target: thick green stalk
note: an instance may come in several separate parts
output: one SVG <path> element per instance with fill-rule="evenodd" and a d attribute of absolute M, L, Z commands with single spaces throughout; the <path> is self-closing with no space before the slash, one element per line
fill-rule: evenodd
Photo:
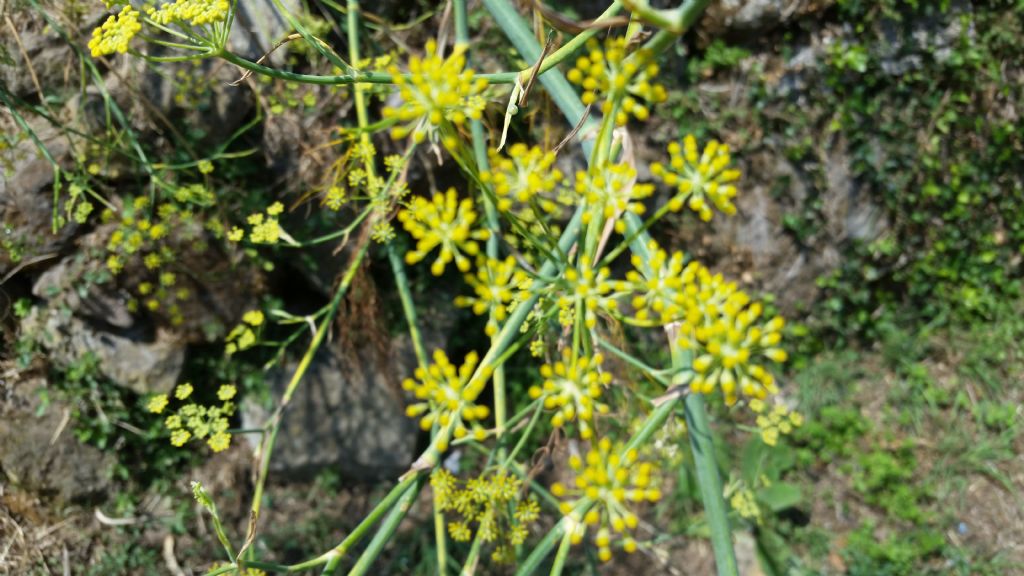
<path fill-rule="evenodd" d="M 361 576 L 365 575 L 384 547 L 388 543 L 416 499 L 425 482 L 426 475 L 416 475 L 415 483 L 402 495 L 397 504 L 392 509 L 365 550 L 349 573 L 349 576 Z"/>
<path fill-rule="evenodd" d="M 711 531 L 711 537 L 718 575 L 738 576 L 738 570 L 732 544 L 732 540 L 718 467 L 715 457 L 713 440 L 705 407 L 705 400 L 703 394 L 686 394 L 684 409 L 690 443 L 705 512 Z M 687 352 L 683 351 L 675 342 L 670 342 L 673 367 L 689 366 L 690 362 Z"/>
<path fill-rule="evenodd" d="M 564 516 L 545 536 L 543 539 L 534 546 L 530 554 L 517 569 L 516 576 L 531 576 L 539 570 L 541 564 L 554 547 L 556 542 L 570 533 L 569 526 L 576 522 L 568 516 Z"/>
<path fill-rule="evenodd" d="M 560 576 L 562 572 L 570 550 L 572 533 L 569 531 L 565 531 L 556 554 L 555 559 L 550 572 L 550 576 Z"/>

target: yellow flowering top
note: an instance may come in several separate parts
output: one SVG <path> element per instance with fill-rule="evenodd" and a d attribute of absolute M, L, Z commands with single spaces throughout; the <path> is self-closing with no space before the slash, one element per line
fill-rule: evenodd
<path fill-rule="evenodd" d="M 414 250 L 408 251 L 405 258 L 408 265 L 420 262 L 435 248 L 440 247 L 440 253 L 431 266 L 431 272 L 438 276 L 442 274 L 447 264 L 453 260 L 460 271 L 466 272 L 470 269 L 471 261 L 467 256 L 475 256 L 480 253 L 479 241 L 487 240 L 489 233 L 486 229 L 473 229 L 477 216 L 472 199 L 466 198 L 459 200 L 455 188 L 451 188 L 445 193 L 436 193 L 431 200 L 418 196 L 413 197 L 409 205 L 398 213 L 398 219 L 417 242 Z"/>
<path fill-rule="evenodd" d="M 690 288 L 696 276 L 704 267 L 697 262 L 685 263 L 685 254 L 677 251 L 670 256 L 651 239 L 648 246 L 651 257 L 646 260 L 635 254 L 630 258 L 635 269 L 627 272 L 625 280 L 616 282 L 616 290 L 623 292 L 631 292 L 633 296 L 631 303 L 634 311 L 632 318 L 625 318 L 630 323 L 643 326 L 662 326 L 683 318 L 688 308 L 694 301 Z"/>
<path fill-rule="evenodd" d="M 638 463 L 638 452 L 634 449 L 626 451 L 621 444 L 613 446 L 609 438 L 603 438 L 589 450 L 584 458 L 573 454 L 568 461 L 575 474 L 575 480 L 571 487 L 558 483 L 551 485 L 551 493 L 562 500 L 561 507 L 563 514 L 576 516 L 581 504 L 590 507 L 571 535 L 573 545 L 581 542 L 588 526 L 599 526 L 595 540 L 599 550 L 599 557 L 603 562 L 611 559 L 611 542 L 613 533 L 622 537 L 621 547 L 629 554 L 637 550 L 637 544 L 629 532 L 637 527 L 639 520 L 632 507 L 638 503 L 660 501 L 662 494 L 654 485 L 652 477 L 657 470 L 655 465 L 648 462 Z"/>
<path fill-rule="evenodd" d="M 416 368 L 413 379 L 407 379 L 402 383 L 403 389 L 413 393 L 417 401 L 406 408 L 406 415 L 412 418 L 418 417 L 422 430 L 430 430 L 435 424 L 440 425 L 443 434 L 450 428 L 456 438 L 464 437 L 468 432 L 467 424 L 473 428 L 476 435 L 480 436 L 485 432 L 478 422 L 489 417 L 489 408 L 483 404 L 477 404 L 476 400 L 490 375 L 490 370 L 484 370 L 476 379 L 471 380 L 479 359 L 475 352 L 468 353 L 461 368 L 452 364 L 443 350 L 435 350 L 433 365 Z M 446 449 L 446 445 L 438 448 Z"/>
<path fill-rule="evenodd" d="M 140 13 L 129 5 L 125 5 L 119 14 L 109 16 L 101 26 L 93 30 L 92 37 L 88 44 L 92 57 L 98 57 L 118 53 L 123 53 L 127 51 L 130 40 L 143 28 L 139 21 Z"/>
<path fill-rule="evenodd" d="M 147 13 L 153 20 L 162 25 L 177 23 L 194 26 L 202 26 L 226 21 L 230 8 L 230 2 L 226 0 L 177 0 L 172 3 L 163 3 L 159 9 L 149 6 Z"/>
<path fill-rule="evenodd" d="M 584 88 L 581 98 L 584 104 L 593 104 L 603 97 L 601 109 L 604 114 L 615 113 L 615 120 L 618 125 L 626 124 L 630 115 L 642 121 L 649 117 L 650 111 L 644 103 L 653 104 L 664 102 L 668 97 L 664 87 L 652 81 L 659 71 L 650 50 L 638 49 L 631 54 L 627 53 L 626 39 L 622 37 L 608 37 L 602 47 L 595 38 L 587 43 L 589 54 L 579 57 L 567 75 L 569 81 Z M 622 98 L 621 108 L 613 111 L 613 101 Z"/>
<path fill-rule="evenodd" d="M 799 412 L 793 411 L 783 404 L 775 404 L 769 411 L 763 400 L 755 398 L 750 401 L 749 406 L 752 411 L 757 414 L 756 423 L 761 432 L 761 436 L 764 443 L 770 446 L 776 445 L 779 437 L 783 435 L 787 435 L 803 424 L 803 417 Z"/>
<path fill-rule="evenodd" d="M 714 277 L 706 275 L 698 293 L 699 306 L 690 309 L 686 319 L 680 323 L 679 342 L 682 347 L 693 352 L 694 358 L 692 366 L 694 373 L 690 385 L 693 391 L 708 394 L 720 386 L 727 405 L 733 405 L 741 392 L 745 397 L 761 399 L 778 392 L 774 378 L 763 363 L 782 363 L 788 356 L 779 346 L 784 321 L 780 316 L 762 323 L 763 308 L 760 303 L 752 303 L 749 297 L 731 284 L 716 282 Z"/>
<path fill-rule="evenodd" d="M 514 299 L 520 286 L 528 280 L 527 274 L 519 269 L 513 256 L 509 256 L 502 260 L 487 258 L 479 258 L 476 273 L 465 275 L 466 281 L 474 291 L 474 296 L 458 296 L 455 300 L 455 304 L 460 307 L 471 307 L 476 315 L 491 314 L 486 327 L 486 334 L 490 336 L 498 331 L 499 323 L 504 321 L 508 312 L 508 306 Z"/>
<path fill-rule="evenodd" d="M 595 354 L 592 358 L 582 357 L 574 359 L 571 351 L 566 347 L 563 351 L 563 358 L 552 365 L 544 364 L 539 371 L 544 380 L 541 386 L 532 386 L 528 392 L 530 397 L 534 399 L 543 398 L 543 408 L 556 411 L 551 420 L 553 426 L 562 427 L 568 422 L 577 421 L 581 438 L 590 439 L 594 436 L 593 419 L 595 413 L 605 414 L 610 410 L 607 405 L 599 401 L 605 387 L 611 383 L 612 375 L 608 372 L 602 372 L 600 368 L 603 358 L 601 354 Z"/>
<path fill-rule="evenodd" d="M 529 533 L 528 525 L 539 517 L 539 505 L 533 497 L 522 499 L 522 480 L 502 470 L 491 475 L 472 478 L 464 483 L 443 468 L 437 468 L 431 475 L 430 483 L 435 493 L 435 503 L 440 511 L 455 515 L 459 518 L 448 523 L 448 530 L 454 541 L 467 542 L 473 538 L 475 525 L 477 534 L 483 543 L 500 541 L 504 546 L 518 546 L 524 543 Z"/>
<path fill-rule="evenodd" d="M 237 352 L 248 349 L 256 345 L 259 340 L 259 329 L 264 323 L 265 317 L 262 311 L 258 310 L 251 310 L 243 314 L 242 321 L 231 330 L 226 338 L 225 353 L 229 356 Z"/>
<path fill-rule="evenodd" d="M 541 210 L 548 213 L 554 212 L 558 208 L 558 204 L 547 198 L 563 180 L 563 174 L 555 166 L 556 156 L 552 151 L 545 152 L 539 146 L 529 147 L 522 143 L 516 143 L 509 147 L 506 156 L 495 150 L 491 151 L 489 157 L 491 169 L 481 174 L 481 180 L 491 185 L 498 199 L 497 208 L 501 211 L 506 211 L 512 208 L 514 203 L 527 204 L 536 199 Z"/>
<path fill-rule="evenodd" d="M 408 79 L 394 64 L 388 68 L 399 91 L 402 102 L 398 107 L 385 107 L 382 112 L 385 118 L 395 120 L 398 124 L 391 129 L 391 136 L 397 140 L 411 135 L 415 142 L 421 142 L 428 137 L 434 141 L 439 131 L 446 127 L 461 126 L 469 119 L 480 119 L 486 103 L 482 94 L 488 83 L 486 79 L 476 77 L 474 71 L 465 69 L 465 45 L 456 46 L 446 59 L 438 54 L 436 42 L 432 40 L 426 44 L 424 57 L 411 56 L 408 66 Z M 445 136 L 454 138 L 454 130 L 448 130 Z"/>
<path fill-rule="evenodd" d="M 182 447 L 192 439 L 206 439 L 207 445 L 215 452 L 221 452 L 230 446 L 231 434 L 227 431 L 229 427 L 229 418 L 235 413 L 235 405 L 232 400 L 236 394 L 236 387 L 230 383 L 219 386 L 217 398 L 222 401 L 221 405 L 205 406 L 192 401 L 182 404 L 164 419 L 164 426 L 170 434 L 170 443 L 177 447 Z M 148 400 L 147 408 L 151 413 L 162 414 L 169 404 L 169 397 L 166 393 L 152 397 Z M 174 398 L 183 402 L 190 398 L 194 390 L 192 383 L 184 383 L 177 386 L 173 393 Z"/>
<path fill-rule="evenodd" d="M 575 187 L 577 191 L 586 201 L 588 209 L 583 216 L 583 224 L 588 223 L 596 217 L 606 219 L 617 218 L 627 211 L 639 215 L 644 213 L 645 207 L 639 200 L 650 196 L 654 191 L 654 186 L 649 184 L 640 184 L 636 182 L 636 170 L 631 166 L 624 163 L 605 167 L 593 174 L 582 171 L 577 173 Z M 615 229 L 620 233 L 625 232 L 625 220 L 616 220 Z"/>
<path fill-rule="evenodd" d="M 581 305 L 584 312 L 584 322 L 587 328 L 594 328 L 597 324 L 597 310 L 605 310 L 611 312 L 617 311 L 617 303 L 612 293 L 615 284 L 609 279 L 611 270 L 605 267 L 595 271 L 587 260 L 580 265 L 580 269 L 570 267 L 564 272 L 565 287 L 563 293 L 558 300 L 558 305 L 564 310 L 569 310 L 572 306 Z"/>
<path fill-rule="evenodd" d="M 713 214 L 710 204 L 726 215 L 735 215 L 736 209 L 732 201 L 737 193 L 736 187 L 729 183 L 738 180 L 741 174 L 738 170 L 728 168 L 731 161 L 729 147 L 714 140 L 710 141 L 701 153 L 698 149 L 696 139 L 691 135 L 687 135 L 684 139 L 682 147 L 679 143 L 674 142 L 669 145 L 670 164 L 666 166 L 657 162 L 651 164 L 651 171 L 654 177 L 660 179 L 668 185 L 676 188 L 676 193 L 669 201 L 668 208 L 673 211 L 679 211 L 684 205 L 697 214 L 704 221 L 709 221 Z"/>

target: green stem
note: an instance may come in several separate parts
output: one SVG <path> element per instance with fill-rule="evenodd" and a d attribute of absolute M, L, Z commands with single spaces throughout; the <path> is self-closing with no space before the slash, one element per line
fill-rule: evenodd
<path fill-rule="evenodd" d="M 393 240 L 387 244 L 387 253 L 406 320 L 418 365 L 426 369 L 429 365 L 428 355 L 425 350 L 420 332 L 417 323 L 417 314 L 412 298 L 408 279 L 405 270 L 405 266 L 396 244 Z"/>
<path fill-rule="evenodd" d="M 516 576 L 531 576 L 537 572 L 541 564 L 559 539 L 570 532 L 567 529 L 569 523 L 573 521 L 566 515 L 547 533 L 543 539 L 534 546 L 529 556 L 525 559 L 516 572 Z"/>
<path fill-rule="evenodd" d="M 367 240 L 353 257 L 352 261 L 337 289 L 326 316 L 321 322 L 313 339 L 302 358 L 286 388 L 277 412 L 269 423 L 271 430 L 264 443 L 261 455 L 261 466 L 255 487 L 251 510 L 254 516 L 258 518 L 262 501 L 263 493 L 269 470 L 272 453 L 283 416 L 283 411 L 288 404 L 311 363 L 314 356 L 324 339 L 342 298 L 351 284 L 368 250 L 369 243 Z"/>
<path fill-rule="evenodd" d="M 426 475 L 417 475 L 414 484 L 402 495 L 397 504 L 392 509 L 365 550 L 349 573 L 349 576 L 364 576 L 393 535 L 416 499 L 425 481 Z"/>
<path fill-rule="evenodd" d="M 504 366 L 499 364 L 492 376 L 496 437 L 500 443 L 501 438 L 505 431 L 507 416 L 507 403 Z M 486 246 L 487 258 L 497 259 L 499 255 L 499 244 L 501 232 L 497 209 L 490 194 L 481 194 L 483 202 L 487 227 L 491 233 Z M 485 137 L 482 123 L 478 120 L 472 120 L 470 126 L 474 157 L 478 171 L 485 171 L 489 169 Z M 469 34 L 465 0 L 453 0 L 456 44 L 469 46 Z M 502 458 L 505 450 L 499 447 L 498 459 Z M 496 343 L 497 333 L 491 339 L 492 346 Z"/>
<path fill-rule="evenodd" d="M 706 412 L 704 396 L 700 394 L 686 394 L 684 409 L 688 435 L 693 456 L 706 517 L 711 531 L 711 538 L 718 574 L 726 576 L 738 576 L 738 569 L 733 549 L 730 529 L 725 505 L 721 480 L 714 452 L 714 445 Z M 674 341 L 670 340 L 673 367 L 681 367 L 690 365 L 689 354 L 681 349 Z"/>
<path fill-rule="evenodd" d="M 570 550 L 571 544 L 571 539 L 572 535 L 571 531 L 566 530 L 564 535 L 563 535 L 552 566 L 550 573 L 551 576 L 560 576 L 562 572 Z"/>

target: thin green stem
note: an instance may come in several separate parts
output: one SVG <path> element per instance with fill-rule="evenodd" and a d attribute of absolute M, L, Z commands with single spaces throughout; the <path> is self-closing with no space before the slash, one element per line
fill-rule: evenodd
<path fill-rule="evenodd" d="M 428 358 L 417 323 L 417 315 L 405 269 L 405 265 L 396 243 L 392 241 L 387 244 L 387 252 L 404 314 L 419 367 L 426 368 L 430 365 Z"/>
<path fill-rule="evenodd" d="M 369 244 L 367 240 L 355 254 L 333 297 L 328 313 L 321 322 L 313 338 L 287 386 L 276 414 L 268 423 L 271 429 L 270 434 L 266 437 L 261 450 L 261 465 L 255 487 L 251 510 L 258 519 L 264 489 L 269 470 L 273 448 L 280 428 L 283 412 L 309 367 L 315 354 L 322 343 L 338 309 L 341 300 L 351 284 L 368 251 Z"/>
<path fill-rule="evenodd" d="M 499 441 L 504 433 L 507 419 L 507 403 L 504 366 L 498 365 L 494 371 L 492 378 L 496 436 Z M 499 243 L 501 235 L 500 223 L 497 209 L 490 194 L 480 194 L 483 201 L 487 227 L 491 233 L 486 246 L 487 258 L 497 259 L 499 255 Z M 478 120 L 472 120 L 470 125 L 473 150 L 477 171 L 481 172 L 489 169 L 485 136 L 482 123 Z M 455 37 L 458 44 L 468 46 L 469 42 L 468 20 L 465 0 L 454 0 Z M 498 458 L 503 458 L 503 448 L 499 448 Z M 497 333 L 491 339 L 492 346 L 496 343 Z"/>

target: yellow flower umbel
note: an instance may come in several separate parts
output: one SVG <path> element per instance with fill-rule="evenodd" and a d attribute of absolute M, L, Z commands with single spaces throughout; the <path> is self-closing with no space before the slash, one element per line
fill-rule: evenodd
<path fill-rule="evenodd" d="M 265 320 L 264 314 L 259 310 L 252 310 L 245 313 L 242 318 L 242 322 L 235 326 L 226 338 L 225 353 L 229 356 L 237 352 L 251 348 L 258 343 L 259 337 L 258 333 Z"/>
<path fill-rule="evenodd" d="M 418 417 L 422 430 L 430 430 L 436 423 L 441 429 L 438 450 L 446 450 L 449 431 L 457 438 L 465 437 L 471 427 L 477 437 L 483 437 L 485 432 L 478 422 L 489 416 L 489 407 L 475 402 L 491 373 L 491 369 L 484 369 L 476 379 L 471 380 L 479 358 L 475 352 L 468 353 L 461 367 L 456 368 L 441 349 L 433 353 L 435 363 L 426 368 L 418 367 L 414 374 L 416 379 L 407 379 L 401 384 L 405 390 L 413 393 L 417 401 L 406 408 L 406 415 L 412 418 Z"/>
<path fill-rule="evenodd" d="M 638 454 L 635 449 L 625 451 L 621 445 L 612 446 L 610 439 L 602 438 L 598 444 L 587 453 L 585 459 L 575 455 L 570 457 L 569 463 L 576 475 L 574 484 L 571 488 L 558 483 L 551 485 L 551 493 L 563 500 L 561 507 L 562 512 L 575 518 L 578 523 L 571 536 L 573 545 L 581 542 L 588 526 L 597 526 L 596 543 L 599 549 L 599 559 L 607 562 L 611 557 L 611 541 L 614 534 L 622 537 L 622 547 L 628 554 L 638 549 L 630 531 L 637 527 L 639 519 L 631 507 L 644 502 L 658 502 L 661 498 L 661 491 L 652 485 L 652 474 L 656 472 L 655 464 L 645 462 L 637 464 Z M 582 508 L 587 510 L 581 521 L 577 516 Z"/>
<path fill-rule="evenodd" d="M 651 255 L 647 260 L 636 254 L 632 256 L 631 261 L 635 269 L 627 272 L 625 281 L 618 281 L 615 288 L 621 292 L 630 292 L 634 294 L 631 304 L 634 309 L 634 317 L 625 319 L 630 323 L 642 326 L 662 326 L 683 318 L 694 301 L 690 288 L 698 274 L 704 269 L 696 260 L 684 265 L 685 257 L 682 252 L 675 252 L 670 256 L 652 239 L 647 246 Z"/>
<path fill-rule="evenodd" d="M 494 193 L 498 210 L 510 218 L 511 225 L 504 237 L 508 243 L 523 254 L 524 259 L 531 263 L 536 263 L 539 248 L 545 245 L 544 238 L 557 238 L 561 230 L 558 219 L 564 215 L 563 210 L 576 202 L 571 190 L 561 185 L 564 179 L 562 172 L 555 167 L 556 155 L 552 152 L 546 152 L 537 146 L 529 147 L 518 142 L 507 149 L 507 155 L 491 150 L 490 155 L 490 170 L 480 173 L 481 181 L 491 187 Z"/>
<path fill-rule="evenodd" d="M 515 202 L 528 206 L 536 200 L 538 209 L 548 214 L 557 210 L 559 204 L 547 198 L 563 180 L 563 174 L 554 165 L 557 156 L 552 152 L 545 152 L 538 146 L 528 147 L 520 142 L 509 147 L 507 157 L 492 149 L 489 157 L 491 169 L 481 174 L 481 180 L 491 185 L 498 199 L 497 208 L 503 212 L 512 209 Z"/>
<path fill-rule="evenodd" d="M 603 358 L 601 354 L 596 354 L 591 358 L 583 357 L 574 359 L 571 351 L 566 347 L 563 351 L 563 359 L 551 365 L 545 363 L 540 370 L 541 375 L 545 380 L 541 386 L 532 386 L 528 392 L 532 399 L 543 398 L 543 408 L 556 411 L 551 420 L 552 425 L 559 428 L 572 421 L 577 421 L 581 438 L 588 439 L 593 438 L 593 418 L 595 413 L 606 414 L 609 410 L 607 405 L 599 401 L 604 389 L 612 380 L 611 373 L 599 371 Z"/>
<path fill-rule="evenodd" d="M 564 276 L 566 283 L 565 293 L 558 298 L 558 306 L 564 310 L 570 310 L 574 306 L 578 305 L 582 307 L 584 314 L 584 324 L 591 329 L 596 326 L 597 318 L 596 312 L 600 309 L 612 312 L 617 310 L 617 301 L 610 295 L 613 289 L 613 283 L 609 280 L 610 270 L 606 267 L 595 272 L 588 262 L 584 262 L 579 270 L 571 267 L 566 270 Z"/>
<path fill-rule="evenodd" d="M 751 410 L 757 414 L 756 423 L 761 432 L 761 436 L 764 443 L 770 446 L 775 446 L 780 435 L 787 435 L 803 424 L 803 416 L 799 413 L 791 410 L 783 404 L 775 404 L 768 412 L 765 402 L 755 398 L 750 401 L 749 406 Z"/>
<path fill-rule="evenodd" d="M 382 110 L 384 118 L 397 120 L 398 124 L 391 129 L 391 136 L 397 140 L 411 135 L 415 142 L 421 142 L 426 139 L 437 141 L 438 133 L 447 145 L 452 145 L 456 136 L 456 128 L 465 124 L 468 119 L 480 119 L 486 103 L 481 95 L 488 83 L 486 79 L 476 77 L 472 70 L 466 70 L 465 45 L 456 46 L 451 55 L 445 59 L 438 55 L 436 43 L 432 39 L 426 45 L 424 58 L 412 56 L 409 62 L 409 78 L 405 77 L 395 65 L 388 68 L 398 89 L 403 103 L 397 108 L 387 107 Z"/>
<path fill-rule="evenodd" d="M 255 244 L 276 244 L 281 239 L 294 243 L 293 239 L 281 228 L 278 217 L 285 211 L 282 202 L 275 202 L 266 208 L 266 214 L 257 212 L 249 215 L 246 222 L 252 227 L 248 239 Z M 244 237 L 244 231 L 237 227 L 227 234 L 229 240 L 238 242 Z"/>
<path fill-rule="evenodd" d="M 786 352 L 778 347 L 784 322 L 780 316 L 761 324 L 763 309 L 761 303 L 751 303 L 750 298 L 730 283 L 725 283 L 705 272 L 697 295 L 697 304 L 689 310 L 686 320 L 680 323 L 680 346 L 693 352 L 691 390 L 709 395 L 717 387 L 721 388 L 727 405 L 732 405 L 737 401 L 738 393 L 750 398 L 762 399 L 778 391 L 774 378 L 761 362 L 781 363 L 786 360 Z"/>
<path fill-rule="evenodd" d="M 602 48 L 596 40 L 592 39 L 587 44 L 589 54 L 579 57 L 567 76 L 569 81 L 582 87 L 584 91 L 581 98 L 584 104 L 595 104 L 601 96 L 605 98 L 601 106 L 602 113 L 607 114 L 615 113 L 615 120 L 618 125 L 625 125 L 630 115 L 642 121 L 646 120 L 650 113 L 648 107 L 642 103 L 655 104 L 666 101 L 667 93 L 664 87 L 651 81 L 658 74 L 658 66 L 653 60 L 653 55 L 649 50 L 639 49 L 627 55 L 626 39 L 622 37 L 609 37 Z M 613 102 L 622 98 L 621 106 L 613 111 Z"/>
<path fill-rule="evenodd" d="M 595 175 L 581 171 L 577 173 L 575 187 L 578 193 L 586 199 L 588 209 L 583 216 L 583 223 L 587 224 L 596 218 L 603 219 L 617 218 L 627 211 L 639 215 L 644 213 L 646 207 L 638 201 L 649 196 L 654 192 L 654 185 L 636 183 L 636 171 L 629 164 L 618 164 L 599 170 Z M 625 220 L 616 220 L 615 230 L 621 233 L 625 232 Z"/>
<path fill-rule="evenodd" d="M 525 273 L 517 267 L 514 257 L 508 256 L 504 261 L 491 258 L 479 258 L 476 274 L 468 274 L 464 277 L 474 292 L 475 296 L 459 296 L 454 300 L 457 307 L 471 307 L 476 315 L 490 314 L 485 332 L 489 337 L 498 331 L 499 323 L 504 321 L 508 312 L 507 306 L 514 300 L 519 287 L 529 280 Z"/>
<path fill-rule="evenodd" d="M 92 57 L 98 57 L 118 53 L 123 53 L 127 51 L 129 42 L 142 28 L 139 18 L 140 13 L 129 5 L 125 5 L 117 16 L 110 15 L 102 25 L 93 31 L 92 38 L 88 44 Z"/>
<path fill-rule="evenodd" d="M 738 513 L 741 518 L 754 521 L 757 525 L 762 523 L 762 515 L 753 491 L 741 482 L 734 482 L 725 488 L 724 494 L 724 498 L 728 499 L 731 508 Z"/>
<path fill-rule="evenodd" d="M 446 193 L 436 193 L 431 201 L 419 196 L 413 197 L 408 207 L 398 212 L 398 218 L 406 229 L 417 241 L 415 249 L 407 253 L 405 259 L 408 264 L 415 264 L 422 260 L 436 247 L 440 246 L 440 254 L 431 266 L 431 273 L 440 277 L 448 263 L 454 261 L 459 271 L 466 272 L 470 269 L 471 262 L 467 256 L 476 256 L 481 251 L 477 241 L 486 241 L 490 233 L 485 229 L 472 230 L 477 218 L 472 199 L 466 198 L 460 201 L 454 188 L 450 188 Z"/>
<path fill-rule="evenodd" d="M 651 168 L 652 175 L 669 185 L 676 188 L 676 193 L 669 201 L 668 208 L 673 211 L 679 211 L 685 204 L 704 221 L 710 221 L 713 214 L 709 202 L 725 215 L 733 215 L 737 211 L 731 200 L 737 195 L 736 187 L 729 183 L 736 181 L 740 176 L 740 171 L 728 168 L 731 160 L 728 145 L 719 143 L 715 140 L 710 141 L 701 154 L 698 150 L 696 139 L 691 135 L 686 135 L 682 147 L 675 141 L 668 146 L 668 152 L 671 158 L 670 165 L 666 167 L 660 163 L 652 163 Z"/>
<path fill-rule="evenodd" d="M 164 426 L 170 433 L 170 443 L 177 447 L 182 447 L 191 439 L 206 439 L 208 446 L 215 452 L 221 452 L 230 446 L 231 434 L 227 431 L 229 427 L 229 419 L 235 412 L 234 398 L 237 390 L 234 385 L 224 384 L 219 387 L 217 397 L 223 403 L 219 406 L 204 406 L 191 401 L 182 405 L 165 418 Z M 149 412 L 162 413 L 170 400 L 167 394 L 150 397 L 147 406 Z M 193 386 L 188 382 L 175 387 L 173 397 L 180 401 L 185 401 L 190 398 L 193 392 Z"/>
<path fill-rule="evenodd" d="M 448 523 L 449 533 L 455 541 L 465 542 L 472 540 L 474 533 L 473 526 L 476 525 L 476 533 L 482 542 L 501 542 L 491 557 L 500 562 L 506 560 L 507 556 L 505 548 L 518 546 L 524 543 L 529 532 L 528 525 L 539 517 L 539 505 L 532 497 L 524 500 L 520 498 L 522 482 L 519 478 L 500 470 L 491 476 L 482 476 L 470 479 L 462 487 L 460 481 L 445 469 L 439 467 L 431 475 L 431 485 L 436 495 L 436 503 L 440 511 L 458 515 L 459 519 Z"/>
<path fill-rule="evenodd" d="M 173 23 L 179 23 L 183 25 L 198 26 L 208 25 L 225 21 L 230 10 L 230 2 L 226 0 L 177 0 L 173 3 L 163 3 L 159 10 L 151 8 L 148 14 L 154 21 L 162 25 L 167 25 Z"/>

